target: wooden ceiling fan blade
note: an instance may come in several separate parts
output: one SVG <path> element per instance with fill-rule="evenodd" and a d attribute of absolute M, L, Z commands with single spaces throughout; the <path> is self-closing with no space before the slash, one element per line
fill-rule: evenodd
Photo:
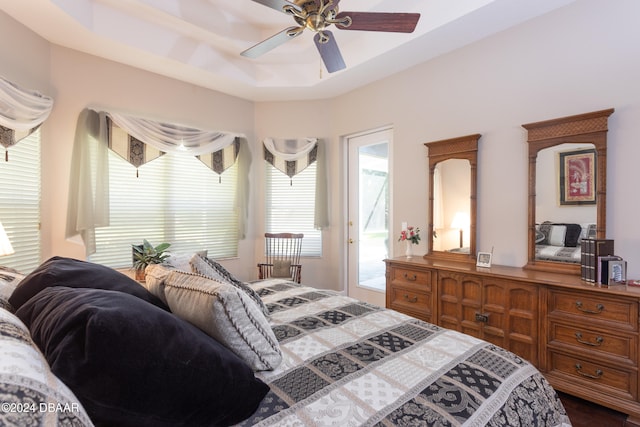
<path fill-rule="evenodd" d="M 286 6 L 295 8 L 300 11 L 302 9 L 297 5 L 285 0 L 252 0 L 255 2 L 271 8 L 279 11 L 285 13 L 284 10 Z"/>
<path fill-rule="evenodd" d="M 383 32 L 393 32 L 410 33 L 414 31 L 420 17 L 420 13 L 390 13 L 368 12 L 340 12 L 336 17 L 336 21 L 346 17 L 350 17 L 352 22 L 350 26 L 344 26 L 338 23 L 336 25 L 339 29 L 344 30 L 378 31 Z"/>
<path fill-rule="evenodd" d="M 314 41 L 316 45 L 325 66 L 328 72 L 332 73 L 346 68 L 344 61 L 335 39 L 330 31 L 317 32 L 314 37 Z"/>
<path fill-rule="evenodd" d="M 242 56 L 255 59 L 303 33 L 304 27 L 290 27 L 266 39 L 241 53 Z"/>

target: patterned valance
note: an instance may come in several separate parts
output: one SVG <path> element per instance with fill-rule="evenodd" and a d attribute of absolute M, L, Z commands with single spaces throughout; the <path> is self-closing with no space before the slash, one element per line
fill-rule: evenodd
<path fill-rule="evenodd" d="M 66 238 L 73 239 L 79 235 L 84 243 L 87 257 L 96 251 L 95 228 L 109 225 L 109 170 L 108 153 L 111 149 L 137 168 L 168 151 L 196 156 L 218 174 L 222 173 L 235 160 L 238 164 L 237 208 L 240 240 L 245 237 L 248 211 L 250 153 L 244 143 L 239 144 L 244 135 L 225 132 L 207 131 L 161 122 L 90 109 L 84 109 L 78 119 L 72 156 L 67 217 Z"/>
<path fill-rule="evenodd" d="M 233 143 L 222 149 L 206 154 L 197 156 L 198 159 L 213 171 L 219 175 L 219 182 L 221 179 L 221 174 L 235 163 L 240 151 L 240 139 L 236 137 Z"/>
<path fill-rule="evenodd" d="M 146 144 L 117 126 L 114 126 L 111 119 L 107 117 L 108 129 L 108 139 L 107 144 L 110 149 L 136 168 L 136 176 L 138 176 L 138 168 L 146 163 L 158 158 L 166 153 L 159 150 L 152 146 Z"/>
<path fill-rule="evenodd" d="M 267 138 L 264 141 L 264 159 L 276 168 L 284 173 L 291 178 L 302 171 L 308 166 L 317 160 L 318 152 L 318 143 L 317 138 L 283 138 L 279 139 Z"/>
<path fill-rule="evenodd" d="M 39 125 L 29 130 L 23 131 L 19 131 L 0 125 L 0 143 L 5 149 L 5 161 L 8 161 L 8 149 L 37 130 L 41 126 Z"/>
<path fill-rule="evenodd" d="M 38 92 L 24 89 L 0 76 L 0 144 L 7 149 L 32 133 L 47 119 L 51 111 L 53 104 L 52 98 L 43 95 Z M 8 151 L 5 155 L 5 160 L 8 160 Z"/>
<path fill-rule="evenodd" d="M 169 152 L 196 156 L 216 173 L 221 174 L 229 167 L 234 164 L 238 154 L 239 134 L 217 131 L 208 131 L 165 122 L 161 122 L 122 114 L 108 112 L 107 114 L 109 121 L 109 136 L 108 147 L 137 168 Z"/>

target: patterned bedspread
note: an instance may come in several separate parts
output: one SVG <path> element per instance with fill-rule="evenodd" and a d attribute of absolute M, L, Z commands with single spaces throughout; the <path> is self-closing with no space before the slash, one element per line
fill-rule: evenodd
<path fill-rule="evenodd" d="M 542 260 L 557 261 L 573 263 L 581 263 L 581 247 L 568 247 L 545 245 L 541 245 L 537 244 L 535 248 L 535 255 L 536 259 Z"/>
<path fill-rule="evenodd" d="M 283 353 L 283 362 L 276 370 L 262 372 L 257 375 L 270 385 L 271 389 L 252 418 L 244 421 L 242 426 L 354 426 L 358 425 L 373 426 L 569 426 L 570 422 L 554 390 L 534 367 L 510 352 L 478 339 L 421 321 L 394 311 L 367 304 L 331 291 L 320 290 L 277 279 L 270 279 L 253 283 L 271 312 L 271 323 Z"/>

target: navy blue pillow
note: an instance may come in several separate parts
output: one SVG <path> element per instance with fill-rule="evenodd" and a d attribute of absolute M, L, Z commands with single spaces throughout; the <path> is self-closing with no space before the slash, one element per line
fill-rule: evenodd
<path fill-rule="evenodd" d="M 10 304 L 16 310 L 39 292 L 48 287 L 57 286 L 65 286 L 75 288 L 89 288 L 113 290 L 128 293 L 169 311 L 168 307 L 158 298 L 131 278 L 111 268 L 93 263 L 75 259 L 55 256 L 46 261 L 23 279 L 14 291 L 9 299 Z"/>
<path fill-rule="evenodd" d="M 213 426 L 234 424 L 248 418 L 255 410 L 269 389 L 244 362 L 229 350 L 197 328 L 171 314 L 140 299 L 121 292 L 95 289 L 76 289 L 58 286 L 45 289 L 33 297 L 15 313 L 29 327 L 33 339 L 44 354 L 53 371 L 76 395 L 96 425 L 138 426 Z"/>

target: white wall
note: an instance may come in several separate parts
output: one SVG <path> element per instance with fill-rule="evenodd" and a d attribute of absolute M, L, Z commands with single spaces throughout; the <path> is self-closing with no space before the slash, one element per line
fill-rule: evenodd
<path fill-rule="evenodd" d="M 2 12 L 0 12 L 0 66 L 0 75 L 24 88 L 32 89 L 51 96 L 51 90 L 49 82 L 50 68 L 50 44 Z"/>
<path fill-rule="evenodd" d="M 635 220 L 640 204 L 637 186 L 640 181 L 634 170 L 640 151 L 637 140 L 640 134 L 640 49 L 639 2 L 632 0 L 580 0 L 562 9 L 343 96 L 334 100 L 334 137 L 390 123 L 394 126 L 393 198 L 394 236 L 400 232 L 400 218 L 406 218 L 414 225 L 426 225 L 427 169 L 425 142 L 477 133 L 483 134 L 479 142 L 478 189 L 478 250 L 487 251 L 494 247 L 494 263 L 518 266 L 525 265 L 527 258 L 527 143 L 522 124 L 614 107 L 616 111 L 609 119 L 608 154 L 607 235 L 615 240 L 616 253 L 629 261 L 629 276 L 640 277 L 640 229 Z M 395 245 L 395 255 L 402 255 L 402 247 Z"/>
<path fill-rule="evenodd" d="M 609 120 L 607 237 L 615 239 L 616 253 L 629 261 L 629 276 L 640 277 L 640 229 L 634 219 L 640 207 L 635 167 L 640 154 L 640 145 L 636 141 L 640 132 L 640 27 L 636 22 L 640 12 L 640 2 L 633 0 L 578 0 L 569 6 L 337 98 L 305 102 L 269 102 L 253 103 L 57 47 L 51 47 L 51 64 L 41 62 L 47 56 L 41 39 L 0 14 L 0 52 L 3 56 L 0 73 L 22 84 L 31 85 L 56 98 L 56 105 L 44 131 L 43 233 L 45 257 L 55 254 L 82 257 L 82 248 L 64 241 L 68 171 L 75 120 L 81 108 L 94 104 L 145 112 L 206 127 L 217 126 L 247 134 L 253 150 L 252 227 L 248 240 L 241 242 L 242 260 L 229 263 L 231 270 L 244 278 L 254 277 L 264 211 L 261 187 L 262 168 L 260 140 L 266 136 L 317 136 L 328 140 L 329 182 L 332 226 L 323 232 L 325 257 L 305 263 L 309 284 L 337 289 L 343 288 L 341 264 L 344 249 L 343 188 L 343 136 L 391 124 L 395 130 L 392 156 L 394 237 L 400 233 L 400 220 L 427 228 L 427 164 L 425 142 L 479 133 L 478 250 L 494 250 L 494 263 L 518 266 L 526 264 L 527 196 L 527 166 L 526 133 L 521 124 L 614 107 L 616 111 Z M 401 255 L 405 249 L 392 238 L 394 255 Z M 427 247 L 423 241 L 418 253 Z M 50 67 L 50 82 L 45 81 Z"/>

